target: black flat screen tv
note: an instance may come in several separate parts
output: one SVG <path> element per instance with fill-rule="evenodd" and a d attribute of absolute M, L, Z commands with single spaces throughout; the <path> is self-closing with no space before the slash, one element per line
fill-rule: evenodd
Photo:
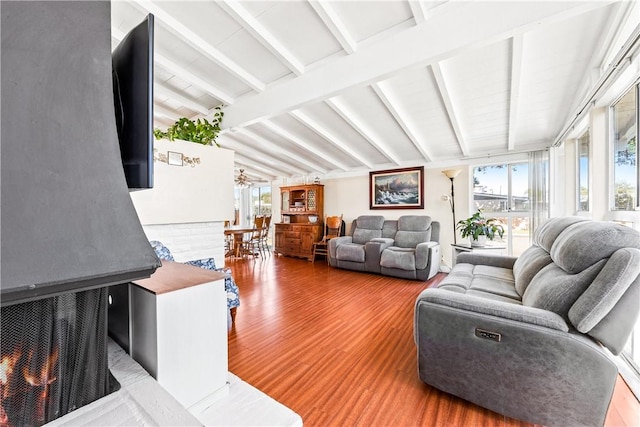
<path fill-rule="evenodd" d="M 128 188 L 132 190 L 153 188 L 153 76 L 154 16 L 150 13 L 141 24 L 132 29 L 112 52 L 114 104 L 117 130 L 123 166 Z"/>

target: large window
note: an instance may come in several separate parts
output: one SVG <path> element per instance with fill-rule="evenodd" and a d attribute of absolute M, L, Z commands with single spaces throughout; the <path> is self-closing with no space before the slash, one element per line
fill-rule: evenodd
<path fill-rule="evenodd" d="M 498 218 L 505 227 L 506 233 L 504 237 L 510 254 L 519 255 L 529 246 L 530 222 L 530 211 L 528 162 L 474 167 L 473 182 L 474 186 L 473 195 L 475 209 L 481 209 L 486 216 Z"/>
<path fill-rule="evenodd" d="M 589 185 L 589 169 L 590 157 L 589 153 L 590 151 L 589 132 L 587 131 L 577 140 L 577 167 L 578 177 L 577 211 L 587 212 L 590 210 L 589 199 L 589 194 L 590 190 Z"/>
<path fill-rule="evenodd" d="M 251 199 L 252 209 L 253 216 L 257 216 L 272 215 L 272 194 L 270 186 L 263 186 L 261 187 L 253 187 Z"/>
<path fill-rule="evenodd" d="M 617 102 L 612 106 L 613 127 L 613 210 L 620 211 L 633 211 L 638 205 L 638 172 L 637 161 L 638 157 L 637 148 L 637 95 L 638 87 L 634 86 Z"/>

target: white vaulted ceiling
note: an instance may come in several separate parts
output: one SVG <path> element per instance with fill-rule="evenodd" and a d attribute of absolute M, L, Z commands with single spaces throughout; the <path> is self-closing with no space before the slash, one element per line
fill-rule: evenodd
<path fill-rule="evenodd" d="M 253 181 L 299 176 L 331 176 L 380 169 L 450 162 L 473 157 L 520 152 L 551 145 L 606 66 L 603 59 L 630 7 L 630 2 L 482 1 L 325 1 L 135 1 L 112 2 L 112 32 L 114 48 L 124 35 L 149 13 L 155 14 L 155 126 L 165 129 L 180 117 L 211 117 L 214 107 L 222 105 L 225 113 L 219 144 L 236 152 L 236 168 L 243 168 Z"/>

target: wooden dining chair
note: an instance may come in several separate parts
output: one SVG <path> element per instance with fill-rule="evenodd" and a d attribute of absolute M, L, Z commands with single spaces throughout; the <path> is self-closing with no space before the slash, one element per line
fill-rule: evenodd
<path fill-rule="evenodd" d="M 255 256 L 259 255 L 263 256 L 261 249 L 261 239 L 263 231 L 264 221 L 264 216 L 255 216 L 254 219 L 253 230 L 251 233 L 247 233 L 245 238 L 242 243 L 241 252 L 243 256 L 248 255 Z"/>
<path fill-rule="evenodd" d="M 265 252 L 270 254 L 270 248 L 268 244 L 268 238 L 271 221 L 272 216 L 270 215 L 265 215 L 264 220 L 264 222 L 262 230 L 262 234 L 260 240 L 260 247 L 262 252 L 264 253 Z"/>
<path fill-rule="evenodd" d="M 324 255 L 328 262 L 329 258 L 328 247 L 328 243 L 330 239 L 340 236 L 342 225 L 342 220 L 343 215 L 338 216 L 325 216 L 323 238 L 319 241 L 313 243 L 313 257 L 312 261 L 315 262 L 316 255 Z"/>

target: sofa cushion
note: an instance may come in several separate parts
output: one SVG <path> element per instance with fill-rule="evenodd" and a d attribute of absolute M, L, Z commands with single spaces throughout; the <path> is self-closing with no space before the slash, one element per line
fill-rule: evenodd
<path fill-rule="evenodd" d="M 383 251 L 381 255 L 380 264 L 382 267 L 389 268 L 393 268 L 410 271 L 416 270 L 415 254 L 415 250 L 410 248 L 402 248 L 395 246 L 391 246 Z"/>
<path fill-rule="evenodd" d="M 344 243 L 337 246 L 336 251 L 336 258 L 340 260 L 345 261 L 359 262 L 364 263 L 365 259 L 365 249 L 362 244 L 352 243 Z"/>
<path fill-rule="evenodd" d="M 551 257 L 556 264 L 568 273 L 577 273 L 605 258 L 609 258 L 613 253 L 619 249 L 627 247 L 632 248 L 640 248 L 640 240 L 637 231 L 619 224 L 605 222 L 587 221 L 574 224 L 567 228 L 555 241 L 550 252 Z"/>
<path fill-rule="evenodd" d="M 578 299 L 569 311 L 569 318 L 578 331 L 586 334 L 601 321 L 620 300 L 640 274 L 640 250 L 631 248 L 625 248 L 617 251 L 611 256 L 592 284 Z"/>
<path fill-rule="evenodd" d="M 533 243 L 548 252 L 550 252 L 553 244 L 559 235 L 568 227 L 579 222 L 586 221 L 588 219 L 574 216 L 568 217 L 559 217 L 550 219 L 540 225 L 534 234 Z"/>
<path fill-rule="evenodd" d="M 522 298 L 523 305 L 539 308 L 555 312 L 567 320 L 569 310 L 574 303 L 590 284 L 598 274 L 607 260 L 603 260 L 576 274 L 568 273 L 554 263 L 548 265 L 541 270 L 533 279 L 527 288 Z"/>
<path fill-rule="evenodd" d="M 383 216 L 379 216 L 365 215 L 366 216 L 361 216 L 356 219 L 356 228 L 352 234 L 352 243 L 364 244 L 373 238 L 377 238 L 382 237 L 382 228 L 385 221 Z"/>
<path fill-rule="evenodd" d="M 552 262 L 551 258 L 548 252 L 538 246 L 531 246 L 520 255 L 515 262 L 513 268 L 513 273 L 515 281 L 515 289 L 521 297 L 523 296 L 527 287 L 535 275 L 543 268 Z"/>
<path fill-rule="evenodd" d="M 423 231 L 428 230 L 431 224 L 432 220 L 430 216 L 418 215 L 405 215 L 398 218 L 398 230 L 409 231 Z"/>

